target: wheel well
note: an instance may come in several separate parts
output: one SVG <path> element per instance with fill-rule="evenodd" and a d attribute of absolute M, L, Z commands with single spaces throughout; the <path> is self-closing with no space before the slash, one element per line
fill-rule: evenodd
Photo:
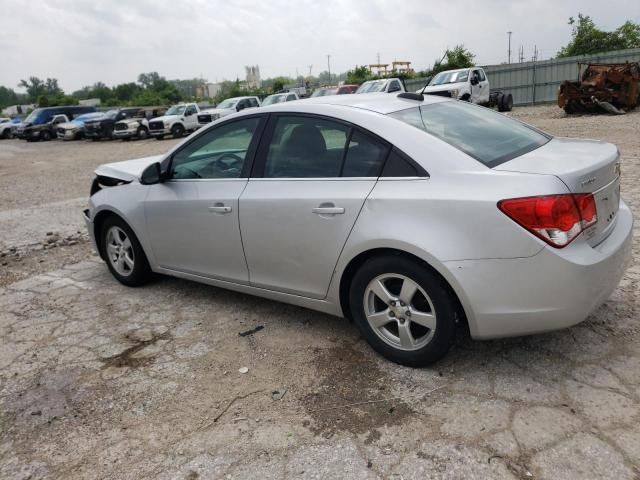
<path fill-rule="evenodd" d="M 447 281 L 440 273 L 424 260 L 412 254 L 400 250 L 389 248 L 379 248 L 362 252 L 351 260 L 343 272 L 340 283 L 339 291 L 341 308 L 344 316 L 352 321 L 349 306 L 349 289 L 354 276 L 358 269 L 366 262 L 371 259 L 376 257 L 393 255 L 400 256 L 410 259 L 418 263 L 440 278 L 443 284 L 453 299 L 455 306 L 458 326 L 462 327 L 466 335 L 469 335 L 469 328 L 466 314 L 458 296 L 455 291 Z"/>
<path fill-rule="evenodd" d="M 106 261 L 104 250 L 102 243 L 102 227 L 107 219 L 112 216 L 122 218 L 114 212 L 108 210 L 104 210 L 99 212 L 93 220 L 94 236 L 99 253 L 102 259 Z"/>
<path fill-rule="evenodd" d="M 470 98 L 470 94 L 468 93 L 466 93 L 462 95 L 461 99 L 466 100 Z"/>

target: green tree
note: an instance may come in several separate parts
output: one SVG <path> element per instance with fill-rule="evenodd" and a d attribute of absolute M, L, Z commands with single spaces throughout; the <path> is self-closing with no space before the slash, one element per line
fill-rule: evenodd
<path fill-rule="evenodd" d="M 15 105 L 19 103 L 19 97 L 17 93 L 12 89 L 0 85 L 0 109 L 8 106 Z"/>
<path fill-rule="evenodd" d="M 361 84 L 373 77 L 372 74 L 367 66 L 358 66 L 356 65 L 354 69 L 347 71 L 346 76 L 346 82 L 349 84 Z"/>
<path fill-rule="evenodd" d="M 559 57 L 567 57 L 580 55 L 593 54 L 601 52 L 640 47 L 640 25 L 629 20 L 612 32 L 607 32 L 598 28 L 590 17 L 586 15 L 578 14 L 578 18 L 570 17 L 568 24 L 572 26 L 571 40 L 567 45 L 561 48 L 557 55 Z"/>
<path fill-rule="evenodd" d="M 28 97 L 30 101 L 37 101 L 42 96 L 53 97 L 65 94 L 64 93 L 58 84 L 58 80 L 54 78 L 48 78 L 44 81 L 32 75 L 28 80 L 21 79 L 18 86 L 26 89 Z"/>
<path fill-rule="evenodd" d="M 433 66 L 429 71 L 425 72 L 426 76 L 432 76 L 442 71 L 473 67 L 475 65 L 474 60 L 476 56 L 462 45 L 457 45 L 452 49 L 447 49 L 441 59 L 435 61 Z"/>

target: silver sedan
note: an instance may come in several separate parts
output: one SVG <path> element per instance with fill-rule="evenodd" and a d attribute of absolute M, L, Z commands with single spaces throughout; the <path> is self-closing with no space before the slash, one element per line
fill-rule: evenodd
<path fill-rule="evenodd" d="M 226 117 L 196 132 L 165 155 L 102 165 L 97 170 L 85 216 L 88 230 L 114 278 L 131 287 L 146 283 L 154 273 L 171 275 L 351 318 L 374 349 L 393 361 L 410 366 L 422 366 L 438 360 L 449 350 L 458 332 L 467 330 L 474 339 L 532 334 L 570 326 L 583 320 L 614 291 L 630 258 L 633 221 L 630 210 L 620 197 L 620 158 L 616 146 L 598 141 L 557 138 L 490 110 L 458 101 L 412 94 L 382 96 L 364 94 L 295 101 Z"/>

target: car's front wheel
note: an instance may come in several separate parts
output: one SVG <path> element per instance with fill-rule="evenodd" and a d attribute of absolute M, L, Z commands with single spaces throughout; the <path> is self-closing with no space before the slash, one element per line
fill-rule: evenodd
<path fill-rule="evenodd" d="M 443 357 L 453 344 L 455 337 L 455 310 L 454 303 L 442 279 L 428 268 L 407 257 L 391 255 L 368 260 L 356 273 L 351 284 L 349 302 L 352 316 L 366 340 L 378 352 L 390 360 L 407 366 L 418 367 L 431 364 Z"/>
<path fill-rule="evenodd" d="M 121 219 L 114 215 L 106 219 L 101 229 L 101 244 L 106 262 L 111 273 L 118 281 L 128 286 L 139 286 L 147 283 L 151 276 L 151 270 L 145 254 L 137 238 L 129 226 Z"/>

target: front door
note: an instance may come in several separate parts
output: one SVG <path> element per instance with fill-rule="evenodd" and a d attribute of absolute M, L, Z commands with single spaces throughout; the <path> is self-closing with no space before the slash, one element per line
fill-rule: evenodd
<path fill-rule="evenodd" d="M 388 145 L 346 124 L 308 115 L 272 115 L 256 160 L 256 175 L 252 176 L 240 199 L 240 224 L 250 276 L 250 284 L 259 287 L 321 299 L 326 296 L 336 262 L 365 201 L 376 182 L 388 150 Z"/>
<path fill-rule="evenodd" d="M 247 183 L 260 117 L 250 117 L 224 123 L 207 130 L 173 154 L 170 168 L 168 181 L 151 186 L 145 204 L 148 234 L 154 255 L 159 266 L 181 272 L 241 283 L 248 283 L 248 273 L 240 236 L 238 200 Z"/>

